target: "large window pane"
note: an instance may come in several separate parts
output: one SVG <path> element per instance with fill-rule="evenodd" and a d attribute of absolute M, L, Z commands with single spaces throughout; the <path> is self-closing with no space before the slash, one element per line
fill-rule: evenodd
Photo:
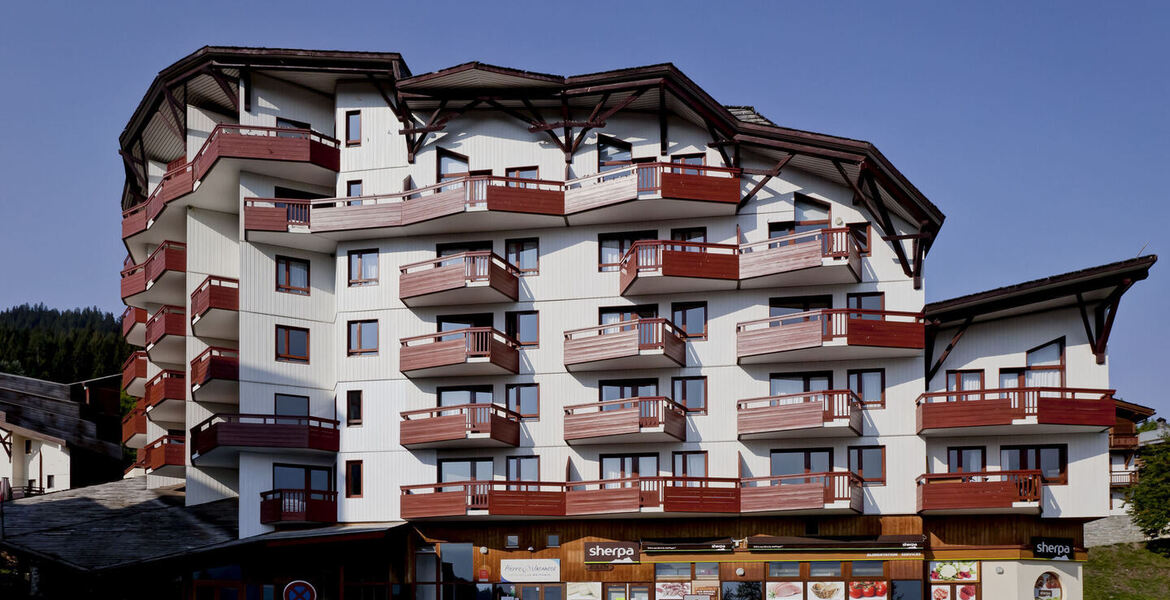
<path fill-rule="evenodd" d="M 442 581 L 473 581 L 473 545 L 469 543 L 444 543 L 440 545 L 441 559 L 441 575 Z"/>

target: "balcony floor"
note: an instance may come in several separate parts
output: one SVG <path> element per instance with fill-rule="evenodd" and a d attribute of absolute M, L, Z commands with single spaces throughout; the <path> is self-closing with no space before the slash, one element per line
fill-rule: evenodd
<path fill-rule="evenodd" d="M 1055 435 L 1104 432 L 1108 427 L 1087 425 L 1042 424 L 1033 418 L 1012 420 L 1011 424 L 997 425 L 974 426 L 936 427 L 922 429 L 918 435 L 933 437 L 975 437 L 1025 435 Z"/>
<path fill-rule="evenodd" d="M 185 362 L 186 350 L 186 340 L 185 336 L 175 335 L 164 335 L 156 342 L 147 346 L 146 351 L 151 361 L 157 364 L 180 365 Z"/>
<path fill-rule="evenodd" d="M 193 334 L 200 337 L 230 340 L 237 340 L 239 336 L 239 312 L 235 310 L 229 310 L 217 308 L 211 308 L 201 315 L 197 315 L 192 319 L 191 328 Z"/>
<path fill-rule="evenodd" d="M 210 379 L 206 383 L 193 385 L 191 393 L 193 401 L 233 405 L 239 405 L 239 380 L 219 379 Z"/>
<path fill-rule="evenodd" d="M 186 408 L 186 404 L 183 399 L 166 398 L 152 406 L 148 406 L 146 414 L 149 419 L 155 423 L 176 424 L 181 424 L 185 422 Z"/>
<path fill-rule="evenodd" d="M 126 305 L 138 308 L 146 308 L 158 305 L 173 305 L 184 306 L 186 299 L 185 287 L 186 283 L 186 275 L 185 271 L 165 270 L 154 282 L 147 282 L 145 290 L 130 295 L 123 299 Z"/>
<path fill-rule="evenodd" d="M 475 281 L 466 283 L 462 286 L 455 288 L 401 299 L 407 307 L 444 306 L 452 305 L 475 304 L 506 303 L 517 301 L 489 285 L 487 281 Z"/>
<path fill-rule="evenodd" d="M 663 275 L 659 272 L 642 272 L 637 275 L 626 289 L 622 291 L 622 296 L 635 295 L 664 294 L 733 290 L 737 288 L 737 281 L 733 279 L 719 279 L 696 277 L 684 277 Z"/>
<path fill-rule="evenodd" d="M 802 426 L 787 428 L 778 428 L 767 431 L 759 431 L 739 434 L 737 439 L 744 440 L 786 439 L 815 438 L 821 439 L 830 438 L 851 438 L 860 436 L 860 432 L 854 429 L 851 425 L 849 419 L 842 418 L 829 421 L 825 421 L 821 426 Z"/>
<path fill-rule="evenodd" d="M 822 264 L 790 271 L 748 278 L 741 280 L 739 285 L 740 289 L 753 289 L 779 287 L 810 286 L 852 284 L 860 282 L 860 275 L 855 273 L 846 261 L 821 258 Z"/>
<path fill-rule="evenodd" d="M 747 356 L 741 356 L 738 360 L 738 364 L 757 364 L 826 361 L 843 361 L 913 357 L 919 356 L 923 350 L 916 348 L 903 348 L 851 345 L 842 340 L 835 340 L 807 347 Z"/>

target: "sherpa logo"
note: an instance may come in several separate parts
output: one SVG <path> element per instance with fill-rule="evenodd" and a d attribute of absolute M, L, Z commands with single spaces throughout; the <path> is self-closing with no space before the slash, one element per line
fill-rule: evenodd
<path fill-rule="evenodd" d="M 1073 551 L 1073 540 L 1060 538 L 1051 539 L 1041 538 L 1033 538 L 1032 542 L 1033 554 L 1035 558 L 1044 558 L 1060 560 L 1071 560 Z"/>
<path fill-rule="evenodd" d="M 638 562 L 639 549 L 637 544 L 625 542 L 585 542 L 585 563 L 633 563 Z"/>

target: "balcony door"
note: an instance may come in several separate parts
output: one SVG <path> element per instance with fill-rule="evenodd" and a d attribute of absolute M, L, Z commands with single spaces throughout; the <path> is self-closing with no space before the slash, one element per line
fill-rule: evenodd
<path fill-rule="evenodd" d="M 598 173 L 604 173 L 624 168 L 632 164 L 632 144 L 609 136 L 600 135 L 597 142 L 598 154 Z M 603 177 L 603 180 L 610 180 L 618 176 Z"/>
<path fill-rule="evenodd" d="M 491 252 L 493 248 L 491 240 L 470 241 L 440 244 L 436 244 L 436 255 L 440 258 L 468 252 Z M 476 260 L 474 270 L 469 267 L 466 276 L 484 279 L 488 278 L 488 267 L 489 261 L 483 260 Z M 459 258 L 440 262 L 438 266 L 443 267 L 460 263 L 465 259 Z"/>
<path fill-rule="evenodd" d="M 947 449 L 947 473 L 970 473 L 983 471 L 986 466 L 986 449 L 983 447 L 952 447 Z"/>
<path fill-rule="evenodd" d="M 494 402 L 492 385 L 476 385 L 474 386 L 444 387 L 437 389 L 438 407 L 446 407 L 463 406 L 471 404 L 481 404 L 488 405 Z M 441 411 L 440 416 L 447 416 L 459 414 L 459 410 Z M 480 421 L 478 413 L 470 417 Z M 484 414 L 484 420 L 489 417 Z"/>
<path fill-rule="evenodd" d="M 791 315 L 802 315 L 791 319 L 780 319 L 769 323 L 773 327 L 810 321 L 821 317 L 804 314 L 811 311 L 832 308 L 832 296 L 813 296 L 778 298 L 769 298 L 769 317 L 773 318 Z M 830 325 L 829 319 L 822 319 L 822 334 L 828 333 Z"/>
<path fill-rule="evenodd" d="M 273 489 L 282 490 L 308 490 L 316 492 L 326 492 L 333 491 L 333 477 L 331 468 L 299 465 L 273 464 Z"/>
<path fill-rule="evenodd" d="M 832 471 L 832 449 L 809 449 L 807 450 L 781 451 L 772 451 L 771 456 L 770 472 L 771 476 L 798 475 L 808 473 L 824 473 Z M 781 485 L 790 484 L 823 483 L 823 477 L 811 477 L 809 478 L 792 478 L 779 481 Z"/>
<path fill-rule="evenodd" d="M 625 480 L 646 477 L 659 477 L 658 454 L 628 454 L 626 455 L 602 455 L 601 460 L 601 480 Z M 658 480 L 642 481 L 640 487 L 645 492 L 651 491 L 656 492 L 658 488 Z M 614 489 L 633 486 L 635 482 L 625 481 L 619 483 L 605 484 L 604 489 Z"/>
<path fill-rule="evenodd" d="M 506 480 L 510 482 L 520 482 L 527 481 L 536 482 L 540 481 L 539 468 L 539 456 L 511 456 L 506 458 Z M 539 485 L 526 486 L 509 485 L 508 490 L 533 491 L 540 491 Z"/>
<path fill-rule="evenodd" d="M 472 328 L 489 328 L 493 327 L 493 315 L 490 313 L 474 313 L 476 314 L 453 315 L 446 315 L 437 317 L 437 331 L 442 332 L 457 331 Z M 452 335 L 442 336 L 438 341 L 447 341 L 460 339 L 462 334 L 457 335 Z M 467 343 L 471 344 L 470 338 Z"/>
<path fill-rule="evenodd" d="M 631 380 L 619 380 L 599 382 L 600 401 L 604 402 L 629 398 L 648 397 L 658 396 L 658 379 L 633 379 Z M 600 407 L 602 411 L 617 410 L 621 405 L 608 405 Z M 640 414 L 645 418 L 649 414 Z"/>
<path fill-rule="evenodd" d="M 832 372 L 811 372 L 807 373 L 770 374 L 770 395 L 774 396 L 822 391 L 832 389 L 833 379 Z"/>
<path fill-rule="evenodd" d="M 600 308 L 599 313 L 599 325 L 622 323 L 642 319 L 658 318 L 658 305 L 639 305 L 631 307 L 620 307 Z M 609 335 L 624 331 L 630 331 L 636 327 L 639 332 L 639 345 L 643 346 L 653 344 L 658 341 L 655 327 L 647 325 L 638 325 L 631 324 L 618 327 L 602 329 L 601 334 Z"/>
<path fill-rule="evenodd" d="M 438 483 L 453 483 L 470 481 L 485 482 L 481 485 L 465 486 L 457 485 L 440 487 L 439 492 L 458 492 L 466 490 L 468 507 L 478 509 L 485 509 L 487 505 L 487 497 L 491 484 L 487 482 L 493 481 L 494 475 L 493 459 L 454 459 L 440 460 L 438 464 Z"/>
<path fill-rule="evenodd" d="M 794 194 L 794 212 L 792 221 L 769 223 L 769 240 L 790 235 L 827 228 L 830 223 L 830 205 L 799 194 Z M 771 246 L 776 247 L 785 244 L 780 243 Z"/>
<path fill-rule="evenodd" d="M 277 424 L 294 425 L 301 425 L 305 424 L 303 417 L 309 417 L 309 397 L 305 396 L 282 394 L 275 394 L 274 399 L 274 413 L 278 418 L 274 419 Z M 281 417 L 296 417 L 282 419 Z"/>
<path fill-rule="evenodd" d="M 870 293 L 851 293 L 847 295 L 847 307 L 850 309 L 857 309 L 867 311 L 880 311 L 884 310 L 884 292 L 872 292 Z M 848 318 L 855 319 L 881 320 L 881 315 L 864 313 L 851 313 Z"/>

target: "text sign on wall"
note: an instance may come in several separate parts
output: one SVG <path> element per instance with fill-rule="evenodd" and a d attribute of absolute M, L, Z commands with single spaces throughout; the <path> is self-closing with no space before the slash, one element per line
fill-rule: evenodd
<path fill-rule="evenodd" d="M 1074 540 L 1070 538 L 1059 538 L 1033 537 L 1031 541 L 1033 556 L 1035 558 L 1058 560 L 1072 560 L 1073 554 Z"/>
<path fill-rule="evenodd" d="M 500 559 L 500 578 L 502 582 L 516 583 L 533 582 L 557 582 L 561 581 L 560 572 L 560 559 Z"/>
<path fill-rule="evenodd" d="M 584 542 L 584 560 L 585 564 L 596 563 L 639 563 L 640 544 L 632 542 Z"/>

